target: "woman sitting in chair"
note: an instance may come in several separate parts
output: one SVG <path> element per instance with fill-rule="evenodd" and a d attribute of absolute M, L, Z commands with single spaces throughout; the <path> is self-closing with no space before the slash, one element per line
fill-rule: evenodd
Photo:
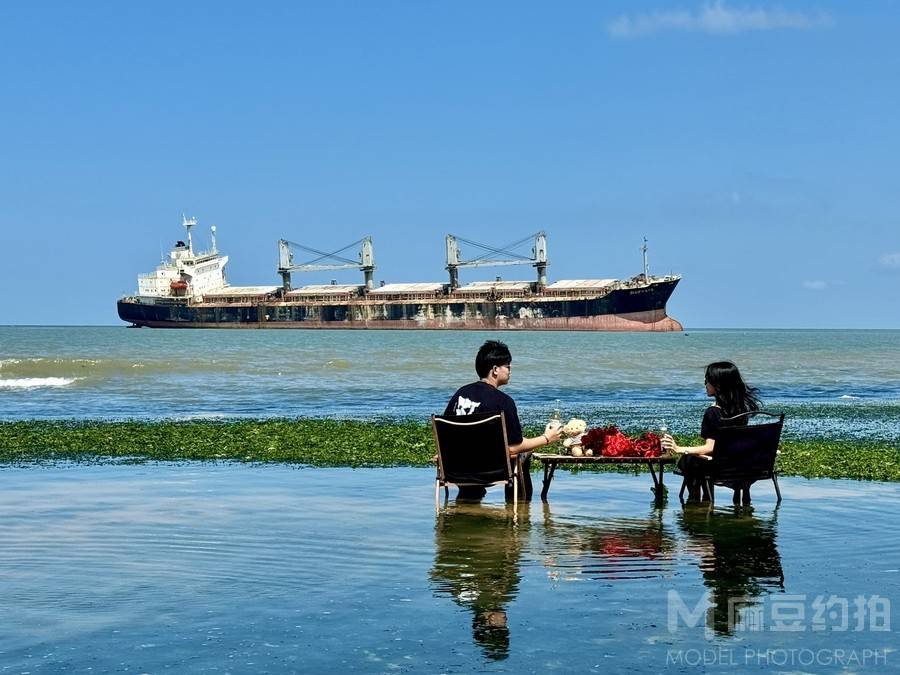
<path fill-rule="evenodd" d="M 708 499 L 705 478 L 708 473 L 707 465 L 713 454 L 718 430 L 726 426 L 747 425 L 747 417 L 731 420 L 727 419 L 740 414 L 759 410 L 760 404 L 756 389 L 746 385 L 737 367 L 731 362 L 723 361 L 709 364 L 706 369 L 705 380 L 706 394 L 715 399 L 715 403 L 706 410 L 701 425 L 700 436 L 705 442 L 702 446 L 680 447 L 668 433 L 662 438 L 662 446 L 665 450 L 682 454 L 675 472 L 684 476 L 689 492 L 689 500 L 700 500 L 702 487 L 704 499 Z M 734 492 L 733 504 L 740 504 L 742 496 L 744 504 L 750 504 L 749 484 L 730 484 Z"/>

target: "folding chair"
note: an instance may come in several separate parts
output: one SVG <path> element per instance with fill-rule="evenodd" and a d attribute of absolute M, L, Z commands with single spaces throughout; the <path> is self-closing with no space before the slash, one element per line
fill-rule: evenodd
<path fill-rule="evenodd" d="M 504 414 L 500 412 L 455 416 L 441 416 L 433 415 L 431 419 L 438 459 L 435 487 L 435 506 L 439 509 L 439 494 L 441 486 L 449 494 L 448 485 L 488 487 L 501 484 L 512 487 L 514 506 L 518 500 L 519 464 L 516 458 L 510 458 L 507 440 Z"/>
<path fill-rule="evenodd" d="M 741 414 L 730 418 L 724 418 L 723 422 L 732 422 L 741 418 L 747 418 L 748 424 L 741 426 L 726 426 L 719 429 L 706 478 L 710 501 L 714 503 L 714 485 L 735 484 L 740 485 L 753 483 L 759 480 L 772 480 L 775 488 L 778 504 L 782 501 L 775 465 L 785 414 L 762 411 L 755 411 Z M 750 425 L 750 421 L 759 416 L 764 416 L 777 419 L 777 421 Z M 684 480 L 678 497 L 682 498 L 687 483 Z"/>

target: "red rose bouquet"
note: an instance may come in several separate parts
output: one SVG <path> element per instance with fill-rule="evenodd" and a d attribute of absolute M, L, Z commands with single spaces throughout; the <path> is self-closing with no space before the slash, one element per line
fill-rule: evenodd
<path fill-rule="evenodd" d="M 661 439 L 656 433 L 646 432 L 635 438 L 630 438 L 624 434 L 614 425 L 589 429 L 582 438 L 582 447 L 593 450 L 595 455 L 601 455 L 607 457 L 635 457 L 652 458 L 659 457 L 661 453 Z"/>

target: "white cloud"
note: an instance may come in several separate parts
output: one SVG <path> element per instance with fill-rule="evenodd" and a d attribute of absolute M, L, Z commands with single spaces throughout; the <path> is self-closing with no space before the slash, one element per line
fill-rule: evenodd
<path fill-rule="evenodd" d="M 882 266 L 887 268 L 896 269 L 900 269 L 900 253 L 892 253 L 888 254 L 882 255 L 879 261 Z"/>
<path fill-rule="evenodd" d="M 665 31 L 680 31 L 699 32 L 717 35 L 736 34 L 751 31 L 786 30 L 807 30 L 831 25 L 833 21 L 827 13 L 809 14 L 777 8 L 768 9 L 744 7 L 731 9 L 723 0 L 705 3 L 697 12 L 685 10 L 659 11 L 631 16 L 621 15 L 608 24 L 607 31 L 611 36 L 619 38 L 635 38 Z"/>
<path fill-rule="evenodd" d="M 826 281 L 820 280 L 807 280 L 802 283 L 803 287 L 809 290 L 816 291 L 820 291 L 826 289 L 827 285 L 828 285 Z"/>

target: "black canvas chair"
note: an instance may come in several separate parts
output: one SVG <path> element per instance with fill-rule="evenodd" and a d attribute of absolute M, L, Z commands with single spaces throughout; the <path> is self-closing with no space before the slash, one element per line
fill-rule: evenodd
<path fill-rule="evenodd" d="M 711 459 L 707 468 L 706 484 L 711 502 L 714 502 L 714 485 L 736 485 L 751 484 L 759 480 L 772 480 L 775 488 L 778 504 L 782 501 L 775 465 L 785 414 L 760 411 L 746 413 L 722 420 L 727 422 L 746 417 L 748 422 L 745 426 L 727 426 L 719 429 Z M 764 417 L 771 418 L 776 421 L 758 423 L 753 423 L 756 419 Z M 683 481 L 679 495 L 682 500 L 687 481 Z"/>
<path fill-rule="evenodd" d="M 501 484 L 512 487 L 514 505 L 518 501 L 519 463 L 516 458 L 510 458 L 503 412 L 456 416 L 432 416 L 432 424 L 437 452 L 437 473 L 435 487 L 435 502 L 438 509 L 439 492 L 442 485 L 449 494 L 448 485 L 488 487 Z"/>

